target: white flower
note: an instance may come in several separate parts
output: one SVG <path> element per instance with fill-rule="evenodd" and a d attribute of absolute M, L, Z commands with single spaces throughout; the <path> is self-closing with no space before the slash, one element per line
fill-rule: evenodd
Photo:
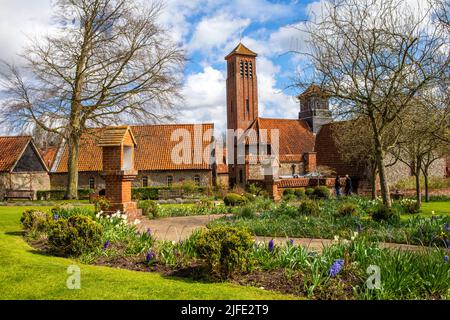
<path fill-rule="evenodd" d="M 343 242 L 343 244 L 347 244 L 350 242 L 346 239 L 344 239 Z"/>
<path fill-rule="evenodd" d="M 435 211 L 434 210 L 430 212 L 432 213 L 430 214 L 435 215 Z"/>
<path fill-rule="evenodd" d="M 354 233 L 353 231 L 353 236 L 351 238 L 352 241 L 355 240 L 359 233 L 355 231 Z"/>
<path fill-rule="evenodd" d="M 133 223 L 135 225 L 137 225 L 141 223 L 142 222 L 138 219 L 135 219 Z"/>
<path fill-rule="evenodd" d="M 127 220 L 127 215 L 125 214 L 121 216 L 121 219 L 125 221 Z"/>
<path fill-rule="evenodd" d="M 338 242 L 339 240 L 339 236 L 335 235 L 333 241 Z"/>
<path fill-rule="evenodd" d="M 172 245 L 175 245 L 176 243 L 176 241 L 172 241 Z"/>

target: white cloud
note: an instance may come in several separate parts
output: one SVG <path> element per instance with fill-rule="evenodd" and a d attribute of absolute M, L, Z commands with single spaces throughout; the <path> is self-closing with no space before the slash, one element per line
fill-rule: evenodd
<path fill-rule="evenodd" d="M 220 14 L 211 17 L 207 17 L 201 20 L 197 25 L 189 45 L 188 46 L 191 51 L 201 51 L 207 55 L 211 54 L 213 50 L 222 48 L 234 37 L 239 34 L 239 32 L 247 27 L 250 23 L 250 19 L 233 19 L 232 17 L 225 14 Z"/>
<path fill-rule="evenodd" d="M 52 15 L 51 0 L 35 0 L 31 1 L 25 0 L 0 0 L 0 59 L 12 60 L 22 49 L 29 42 L 29 38 L 33 38 L 41 35 L 45 35 L 51 32 L 51 17 Z"/>

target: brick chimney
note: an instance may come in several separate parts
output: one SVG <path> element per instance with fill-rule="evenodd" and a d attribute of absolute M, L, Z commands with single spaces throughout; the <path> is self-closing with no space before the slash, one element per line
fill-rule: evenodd
<path fill-rule="evenodd" d="M 308 173 L 315 172 L 317 168 L 316 167 L 316 152 L 308 152 L 304 154 L 304 158 L 305 164 L 304 169 L 305 167 L 305 173 Z"/>
<path fill-rule="evenodd" d="M 103 174 L 105 181 L 106 198 L 111 202 L 110 210 L 113 211 L 119 210 L 128 214 L 137 212 L 136 202 L 132 202 L 131 193 L 132 181 L 136 178 L 138 173 L 134 167 L 134 151 L 136 144 L 135 139 L 129 126 L 121 126 L 119 127 L 107 127 L 101 137 L 98 145 L 103 149 Z"/>

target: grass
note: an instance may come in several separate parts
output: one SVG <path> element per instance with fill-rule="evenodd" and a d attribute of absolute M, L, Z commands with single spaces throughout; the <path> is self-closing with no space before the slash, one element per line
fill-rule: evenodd
<path fill-rule="evenodd" d="M 420 216 L 427 217 L 433 216 L 432 215 L 432 211 L 434 211 L 435 215 L 449 215 L 450 217 L 450 202 L 422 202 L 421 210 L 420 212 Z"/>
<path fill-rule="evenodd" d="M 124 270 L 98 266 L 84 265 L 74 260 L 43 255 L 37 252 L 25 242 L 21 235 L 21 228 L 19 220 L 21 213 L 28 207 L 0 207 L 0 299 L 289 299 L 293 297 L 249 287 L 245 287 L 224 283 L 209 283 L 195 282 L 183 279 L 164 277 L 159 274 Z M 66 288 L 67 272 L 67 267 L 76 264 L 81 268 L 81 290 L 70 290 Z"/>

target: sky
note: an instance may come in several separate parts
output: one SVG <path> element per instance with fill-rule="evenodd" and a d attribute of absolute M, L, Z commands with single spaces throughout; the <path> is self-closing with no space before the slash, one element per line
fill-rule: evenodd
<path fill-rule="evenodd" d="M 295 97 L 299 91 L 288 87 L 292 84 L 301 60 L 299 56 L 288 51 L 301 49 L 304 44 L 302 34 L 295 27 L 319 10 L 320 3 L 307 0 L 274 1 L 262 0 L 167 0 L 159 22 L 169 30 L 173 40 L 185 49 L 188 60 L 184 74 L 182 93 L 185 101 L 179 107 L 180 112 L 177 122 L 184 123 L 214 122 L 217 129 L 222 130 L 226 127 L 225 56 L 241 41 L 250 49 L 258 53 L 257 68 L 260 117 L 296 118 L 300 107 Z M 11 61 L 20 50 L 27 44 L 28 38 L 48 33 L 51 27 L 52 0 L 0 0 L 0 59 Z"/>

